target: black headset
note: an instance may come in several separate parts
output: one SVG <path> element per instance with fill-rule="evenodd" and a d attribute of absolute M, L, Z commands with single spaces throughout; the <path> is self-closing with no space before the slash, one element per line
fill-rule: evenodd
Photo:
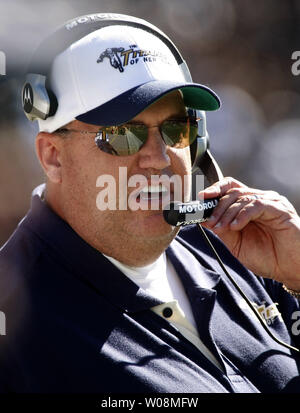
<path fill-rule="evenodd" d="M 55 57 L 76 41 L 94 31 L 104 27 L 115 25 L 124 25 L 142 29 L 152 34 L 157 37 L 169 48 L 182 72 L 185 80 L 188 82 L 192 82 L 191 74 L 186 63 L 176 47 L 170 39 L 158 28 L 144 20 L 130 16 L 120 14 L 104 13 L 96 13 L 81 16 L 70 20 L 61 26 L 40 45 L 36 51 L 30 64 L 24 85 L 22 91 L 22 106 L 25 114 L 30 121 L 39 119 L 43 120 L 55 115 L 58 105 L 57 100 L 48 83 L 48 72 Z M 199 120 L 198 123 L 198 135 L 196 141 L 191 145 L 192 175 L 194 177 L 201 172 L 205 177 L 207 185 L 213 183 L 222 178 L 222 173 L 217 163 L 209 151 L 209 137 L 206 128 L 206 117 L 204 111 L 197 110 L 193 110 Z"/>

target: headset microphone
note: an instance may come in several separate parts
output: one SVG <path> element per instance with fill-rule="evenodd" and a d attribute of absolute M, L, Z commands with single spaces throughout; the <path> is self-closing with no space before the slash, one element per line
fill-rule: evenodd
<path fill-rule="evenodd" d="M 204 222 L 211 216 L 214 209 L 218 204 L 219 198 L 212 198 L 202 201 L 194 201 L 183 203 L 175 201 L 170 203 L 163 211 L 163 216 L 167 223 L 174 226 L 184 226 Z"/>

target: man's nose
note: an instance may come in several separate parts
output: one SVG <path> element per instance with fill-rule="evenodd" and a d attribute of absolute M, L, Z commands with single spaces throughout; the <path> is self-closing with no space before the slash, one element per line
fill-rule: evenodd
<path fill-rule="evenodd" d="M 170 157 L 167 153 L 167 146 L 163 140 L 161 133 L 158 127 L 150 127 L 148 130 L 148 136 L 147 140 L 140 150 L 139 153 L 139 166 L 142 168 L 152 168 L 156 169 L 161 170 L 169 166 L 171 163 Z"/>

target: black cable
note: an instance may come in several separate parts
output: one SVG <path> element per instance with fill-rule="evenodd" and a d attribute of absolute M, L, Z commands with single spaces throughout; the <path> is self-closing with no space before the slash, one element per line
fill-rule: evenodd
<path fill-rule="evenodd" d="M 204 230 L 200 224 L 198 224 L 198 228 L 199 227 L 206 242 L 213 252 L 217 260 L 223 271 L 240 294 L 245 300 L 255 315 L 258 319 L 260 323 L 271 338 L 279 344 L 291 350 L 298 352 L 296 353 L 300 353 L 299 349 L 288 344 L 278 339 L 269 329 L 265 323 L 265 322 L 257 310 L 236 282 L 228 272 L 223 263 L 217 252 L 212 244 Z"/>

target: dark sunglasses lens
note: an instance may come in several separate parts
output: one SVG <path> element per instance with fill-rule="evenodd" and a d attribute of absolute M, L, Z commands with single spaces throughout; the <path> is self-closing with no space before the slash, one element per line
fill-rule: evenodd
<path fill-rule="evenodd" d="M 127 156 L 137 153 L 147 140 L 148 134 L 148 127 L 142 124 L 127 124 L 120 126 L 114 126 L 103 128 L 96 137 L 95 141 L 98 147 L 103 151 L 110 154 L 120 156 Z M 197 122 L 188 118 L 187 120 L 174 120 L 166 121 L 162 124 L 161 129 L 162 136 L 166 145 L 177 148 L 183 148 L 191 145 L 197 136 Z"/>
<path fill-rule="evenodd" d="M 168 145 L 175 148 L 183 148 L 188 146 L 192 144 L 197 136 L 198 128 L 196 120 L 187 119 L 186 121 L 165 121 L 161 128 L 162 135 L 165 142 Z"/>
<path fill-rule="evenodd" d="M 146 125 L 125 125 L 121 126 L 105 127 L 98 135 L 95 140 L 98 147 L 105 152 L 114 155 L 122 156 L 126 156 L 131 155 L 137 153 L 146 141 L 148 133 Z"/>

